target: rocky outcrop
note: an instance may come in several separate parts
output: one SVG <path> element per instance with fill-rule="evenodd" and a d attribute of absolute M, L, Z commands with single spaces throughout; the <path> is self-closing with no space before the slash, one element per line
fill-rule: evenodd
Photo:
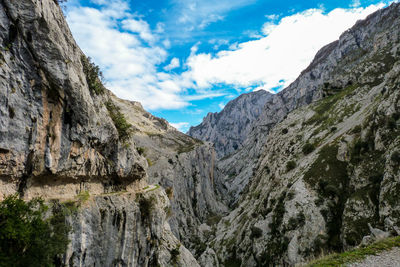
<path fill-rule="evenodd" d="M 2 1 L 0 13 L 1 41 L 3 45 L 1 56 L 0 129 L 0 178 L 8 186 L 2 187 L 1 193 L 19 192 L 29 194 L 30 189 L 50 182 L 55 184 L 74 183 L 77 191 L 81 182 L 98 183 L 104 187 L 125 186 L 145 177 L 146 160 L 133 149 L 127 149 L 118 138 L 117 130 L 104 104 L 105 100 L 103 96 L 90 91 L 81 61 L 83 54 L 74 41 L 60 9 L 54 1 L 27 1 Z M 60 179 L 65 176 L 73 180 Z M 55 180 L 47 177 L 60 177 Z"/>
<path fill-rule="evenodd" d="M 174 235 L 169 226 L 168 220 L 172 214 L 169 200 L 162 187 L 149 185 L 148 169 L 151 164 L 137 144 L 137 137 L 146 133 L 137 133 L 139 129 L 145 130 L 141 122 L 153 121 L 154 128 L 172 130 L 166 121 L 154 117 L 143 111 L 138 103 L 131 103 L 128 110 L 123 109 L 123 101 L 118 99 L 101 84 L 93 67 L 76 44 L 66 23 L 57 1 L 49 0 L 38 1 L 34 0 L 10 1 L 5 0 L 0 3 L 0 35 L 2 47 L 0 55 L 0 115 L 0 196 L 18 193 L 26 199 L 40 196 L 47 201 L 56 202 L 63 206 L 73 208 L 67 219 L 72 228 L 69 248 L 64 258 L 64 263 L 70 266 L 146 266 L 160 265 L 197 266 L 196 260 Z M 185 135 L 182 144 L 194 149 L 201 144 Z M 211 174 L 213 168 L 203 164 Z M 176 131 L 169 134 L 173 137 Z M 204 154 L 212 152 L 204 150 Z"/>
<path fill-rule="evenodd" d="M 398 193 L 400 120 L 399 110 L 400 104 L 400 38 L 398 29 L 400 25 L 400 4 L 393 4 L 387 8 L 374 13 L 343 34 L 338 41 L 322 49 L 313 62 L 290 87 L 267 100 L 263 113 L 254 124 L 255 129 L 236 153 L 218 163 L 219 172 L 225 176 L 226 194 L 234 209 L 230 214 L 220 220 L 208 242 L 209 246 L 200 259 L 213 259 L 216 254 L 220 264 L 243 266 L 294 265 L 325 251 L 345 249 L 359 244 L 370 231 L 367 224 L 390 231 L 400 225 L 397 215 L 400 204 L 393 196 Z"/>
<path fill-rule="evenodd" d="M 211 144 L 190 137 L 178 131 L 172 127 L 164 120 L 156 117 L 145 111 L 139 103 L 122 100 L 112 97 L 114 102 L 119 106 L 129 122 L 135 127 L 133 135 L 137 149 L 149 162 L 148 175 L 149 183 L 161 185 L 167 192 L 171 202 L 171 215 L 168 220 L 174 235 L 195 253 L 198 245 L 197 240 L 202 239 L 204 235 L 199 226 L 213 216 L 227 213 L 227 208 L 218 193 L 222 183 L 217 174 L 216 164 L 217 160 L 214 149 Z"/>
<path fill-rule="evenodd" d="M 216 157 L 221 158 L 232 153 L 238 149 L 249 134 L 252 129 L 252 124 L 260 115 L 266 102 L 272 95 L 264 90 L 260 90 L 254 92 L 243 94 L 228 103 L 220 113 L 208 113 L 200 125 L 190 128 L 187 135 L 206 141 L 213 143 L 218 156 Z"/>
<path fill-rule="evenodd" d="M 390 51 L 398 42 L 398 34 L 393 26 L 397 23 L 396 5 L 376 12 L 363 21 L 359 21 L 356 25 L 342 34 L 339 40 L 324 47 L 319 51 L 310 65 L 289 87 L 269 98 L 265 105 L 262 113 L 252 126 L 254 130 L 250 132 L 243 145 L 244 148 L 227 158 L 222 159 L 217 165 L 227 182 L 229 199 L 232 204 L 238 199 L 239 194 L 247 184 L 260 155 L 265 146 L 266 137 L 271 129 L 278 123 L 285 119 L 289 113 L 296 109 L 338 92 L 342 89 L 355 84 L 366 84 L 375 85 L 382 81 L 384 74 L 389 71 L 394 62 L 394 52 Z M 389 32 L 393 37 L 383 36 Z"/>
<path fill-rule="evenodd" d="M 169 201 L 163 189 L 158 188 L 151 191 L 140 193 L 130 193 L 108 194 L 91 198 L 82 205 L 79 212 L 73 213 L 69 219 L 72 226 L 70 237 L 71 242 L 65 257 L 65 265 L 70 266 L 187 266 L 199 266 L 191 254 L 175 237 L 172 233 L 166 219 L 169 208 Z"/>

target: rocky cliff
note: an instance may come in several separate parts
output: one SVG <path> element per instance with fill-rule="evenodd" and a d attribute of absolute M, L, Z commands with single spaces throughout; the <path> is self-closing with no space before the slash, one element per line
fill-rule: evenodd
<path fill-rule="evenodd" d="M 252 124 L 260 115 L 266 102 L 272 95 L 264 90 L 257 91 L 241 95 L 227 104 L 220 113 L 210 113 L 205 117 L 200 125 L 190 128 L 187 134 L 193 137 L 213 143 L 218 157 L 221 158 L 230 154 L 237 150 L 252 130 Z"/>
<path fill-rule="evenodd" d="M 326 251 L 345 249 L 359 244 L 370 231 L 367 223 L 397 234 L 399 203 L 393 196 L 399 193 L 399 159 L 400 51 L 400 4 L 393 4 L 387 8 L 370 15 L 366 20 L 358 22 L 354 27 L 342 34 L 339 40 L 323 48 L 311 64 L 294 83 L 280 93 L 270 98 L 258 120 L 253 124 L 254 128 L 239 151 L 229 158 L 221 160 L 217 165 L 221 175 L 225 176 L 226 194 L 233 207 L 233 211 L 219 222 L 209 240 L 209 246 L 200 258 L 209 263 L 242 266 L 293 265 Z"/>
<path fill-rule="evenodd" d="M 4 0 L 0 6 L 0 35 L 2 47 L 0 55 L 0 103 L 0 196 L 17 193 L 26 199 L 41 197 L 55 205 L 62 205 L 72 210 L 67 220 L 71 226 L 70 245 L 63 260 L 67 266 L 142 266 L 165 265 L 197 266 L 196 260 L 176 237 L 189 238 L 194 230 L 209 214 L 226 210 L 223 205 L 219 205 L 214 192 L 214 152 L 208 145 L 184 135 L 172 128 L 165 120 L 157 118 L 144 111 L 138 103 L 120 100 L 105 88 L 98 77 L 98 70 L 82 52 L 73 39 L 57 1 L 48 0 L 42 1 L 31 0 L 13 1 Z M 166 162 L 165 174 L 159 175 L 154 169 L 161 161 Z M 159 148 L 160 142 L 157 138 L 164 141 L 165 148 Z M 172 192 L 181 193 L 180 199 L 175 198 Z M 184 228 L 192 218 L 191 227 Z M 168 198 L 161 184 L 167 188 Z M 171 232 L 169 220 L 174 228 Z"/>
<path fill-rule="evenodd" d="M 194 248 L 193 240 L 197 240 L 205 234 L 198 227 L 216 214 L 222 214 L 227 213 L 227 209 L 219 194 L 219 188 L 223 183 L 216 174 L 216 154 L 211 144 L 190 137 L 178 131 L 172 127 L 164 120 L 156 117 L 145 111 L 138 102 L 134 102 L 123 100 L 113 97 L 114 102 L 126 116 L 127 120 L 135 127 L 132 137 L 141 155 L 145 157 L 149 165 L 147 172 L 149 183 L 161 185 L 167 192 L 171 202 L 171 215 L 168 221 L 174 234 L 188 247 Z"/>

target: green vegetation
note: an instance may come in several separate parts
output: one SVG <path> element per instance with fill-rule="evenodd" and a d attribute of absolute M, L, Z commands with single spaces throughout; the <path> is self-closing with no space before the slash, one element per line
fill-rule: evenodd
<path fill-rule="evenodd" d="M 281 228 L 285 211 L 284 201 L 287 195 L 286 191 L 282 192 L 277 201 L 273 210 L 272 222 L 268 225 L 270 229 L 269 239 L 267 243 L 266 249 L 262 256 L 258 261 L 261 266 L 271 266 L 278 259 L 282 256 L 287 249 L 289 243 L 289 239 L 285 235 L 286 230 Z M 275 201 L 270 203 L 273 205 Z"/>
<path fill-rule="evenodd" d="M 105 104 L 107 109 L 109 112 L 111 118 L 118 132 L 119 138 L 119 139 L 124 140 L 129 139 L 132 133 L 132 125 L 127 122 L 126 119 L 122 113 L 121 114 L 120 108 L 110 101 L 107 101 Z"/>
<path fill-rule="evenodd" d="M 175 248 L 170 251 L 171 257 L 171 262 L 173 263 L 177 263 L 178 259 L 179 259 L 180 251 L 180 246 L 182 245 L 178 244 Z"/>
<path fill-rule="evenodd" d="M 180 145 L 177 150 L 178 154 L 186 153 L 191 151 L 197 146 L 194 144 L 190 145 Z"/>
<path fill-rule="evenodd" d="M 92 62 L 90 57 L 87 58 L 85 55 L 81 55 L 81 62 L 83 67 L 83 71 L 86 77 L 86 80 L 90 91 L 95 93 L 95 94 L 99 95 L 104 93 L 105 89 L 102 83 L 103 77 L 103 75 L 99 67 Z"/>
<path fill-rule="evenodd" d="M 235 252 L 234 250 L 233 255 L 230 256 L 225 260 L 224 265 L 226 267 L 240 267 L 242 263 L 241 259 L 237 258 L 236 251 Z"/>
<path fill-rule="evenodd" d="M 137 147 L 136 149 L 139 154 L 139 155 L 143 155 L 145 151 L 145 148 L 141 147 Z"/>
<path fill-rule="evenodd" d="M 311 153 L 315 149 L 314 145 L 307 142 L 302 148 L 302 152 L 306 155 Z"/>
<path fill-rule="evenodd" d="M 328 209 L 321 211 L 327 224 L 328 242 L 329 247 L 338 250 L 342 248 L 340 239 L 342 220 L 342 214 L 344 209 L 344 205 L 348 195 L 347 188 L 348 180 L 347 167 L 347 163 L 338 160 L 337 157 L 338 149 L 337 145 L 327 145 L 321 149 L 317 159 L 311 166 L 304 176 L 304 180 L 314 188 L 316 189 L 320 199 L 325 199 L 328 203 Z"/>
<path fill-rule="evenodd" d="M 304 211 L 300 211 L 300 213 L 295 217 L 291 217 L 288 222 L 287 229 L 288 230 L 294 230 L 300 227 L 304 226 L 305 222 L 305 216 L 303 212 Z"/>
<path fill-rule="evenodd" d="M 400 152 L 397 150 L 393 152 L 391 156 L 391 161 L 398 164 L 400 163 Z"/>
<path fill-rule="evenodd" d="M 391 238 L 379 241 L 370 245 L 366 247 L 358 248 L 342 253 L 329 255 L 320 259 L 314 261 L 308 264 L 307 267 L 321 267 L 338 266 L 363 260 L 366 256 L 371 255 L 375 255 L 381 252 L 389 250 L 395 247 L 400 247 L 400 236 Z"/>
<path fill-rule="evenodd" d="M 170 200 L 173 198 L 173 187 L 167 187 L 165 190 L 165 191 L 167 195 Z"/>
<path fill-rule="evenodd" d="M 252 239 L 256 238 L 260 238 L 261 237 L 263 232 L 262 229 L 259 228 L 255 226 L 253 226 L 251 227 L 251 231 L 250 238 Z"/>
<path fill-rule="evenodd" d="M 336 88 L 333 92 L 334 94 L 328 96 L 317 102 L 313 109 L 314 109 L 315 113 L 309 120 L 304 123 L 306 125 L 312 125 L 316 124 L 320 125 L 314 133 L 317 134 L 323 130 L 329 129 L 336 124 L 343 120 L 344 117 L 354 113 L 359 107 L 354 104 L 350 104 L 344 107 L 343 106 L 343 110 L 337 110 L 337 105 L 340 100 L 354 93 L 354 91 L 360 86 L 356 85 L 350 85 L 342 89 Z"/>
<path fill-rule="evenodd" d="M 208 217 L 206 221 L 207 224 L 211 226 L 214 225 L 218 224 L 219 222 L 222 218 L 223 217 L 217 214 L 212 214 L 209 216 Z"/>
<path fill-rule="evenodd" d="M 81 203 L 86 201 L 88 200 L 90 196 L 89 191 L 81 191 L 77 196 L 78 199 Z"/>
<path fill-rule="evenodd" d="M 286 171 L 288 172 L 292 170 L 296 167 L 296 162 L 292 160 L 293 161 L 288 161 L 286 165 Z"/>
<path fill-rule="evenodd" d="M 139 207 L 142 219 L 144 222 L 149 223 L 151 216 L 151 214 L 154 209 L 155 205 L 155 201 L 154 197 L 146 198 L 141 195 L 139 195 Z"/>
<path fill-rule="evenodd" d="M 146 158 L 147 162 L 149 167 L 153 165 L 153 163 L 150 158 Z"/>
<path fill-rule="evenodd" d="M 48 218 L 44 218 L 48 208 L 41 199 L 34 199 L 28 202 L 19 199 L 17 195 L 13 195 L 5 198 L 0 204 L 0 266 L 14 266 L 18 267 L 31 266 L 35 267 L 46 266 L 56 266 L 57 256 L 65 252 L 68 244 L 68 235 L 69 229 L 65 222 L 65 214 L 61 206 L 53 206 L 53 215 Z"/>

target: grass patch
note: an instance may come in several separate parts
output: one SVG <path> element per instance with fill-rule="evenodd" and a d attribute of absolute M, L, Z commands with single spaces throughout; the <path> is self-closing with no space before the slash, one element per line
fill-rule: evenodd
<path fill-rule="evenodd" d="M 343 117 L 349 114 L 354 111 L 355 107 L 354 105 L 350 105 L 349 107 L 345 107 L 343 112 L 339 112 L 345 114 L 338 114 L 342 116 L 337 116 L 338 112 L 334 112 L 336 105 L 339 101 L 341 99 L 353 93 L 355 89 L 356 89 L 360 86 L 356 85 L 350 85 L 334 94 L 326 97 L 321 100 L 317 102 L 313 109 L 316 113 L 304 124 L 307 125 L 321 124 L 322 125 L 318 128 L 318 132 L 326 128 L 335 124 Z"/>
<path fill-rule="evenodd" d="M 219 222 L 222 218 L 223 217 L 217 214 L 212 214 L 207 218 L 206 223 L 210 226 L 212 226 L 218 224 Z"/>
<path fill-rule="evenodd" d="M 307 267 L 338 266 L 345 264 L 356 262 L 362 260 L 366 257 L 370 255 L 375 255 L 381 252 L 389 250 L 395 247 L 400 247 L 400 236 L 391 238 L 379 241 L 370 245 L 366 247 L 361 248 L 357 248 L 343 253 L 337 254 L 332 254 L 320 259 L 314 261 L 305 266 Z"/>
<path fill-rule="evenodd" d="M 81 202 L 84 202 L 88 200 L 90 196 L 89 191 L 82 191 L 77 195 L 77 199 Z"/>

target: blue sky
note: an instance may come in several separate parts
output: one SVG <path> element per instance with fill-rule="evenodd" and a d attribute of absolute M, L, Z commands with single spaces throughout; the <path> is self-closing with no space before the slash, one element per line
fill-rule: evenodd
<path fill-rule="evenodd" d="M 68 23 L 74 36 L 82 50 L 100 66 L 105 76 L 106 86 L 118 96 L 125 99 L 140 101 L 144 107 L 155 115 L 166 119 L 184 133 L 191 126 L 199 124 L 207 113 L 220 111 L 227 102 L 243 93 L 262 89 L 273 92 L 277 92 L 290 84 L 311 61 L 316 52 L 324 45 L 335 40 L 358 20 L 390 3 L 389 1 L 358 0 L 322 1 L 311 0 L 303 1 L 285 0 L 279 1 L 263 0 L 69 0 L 65 8 Z"/>

